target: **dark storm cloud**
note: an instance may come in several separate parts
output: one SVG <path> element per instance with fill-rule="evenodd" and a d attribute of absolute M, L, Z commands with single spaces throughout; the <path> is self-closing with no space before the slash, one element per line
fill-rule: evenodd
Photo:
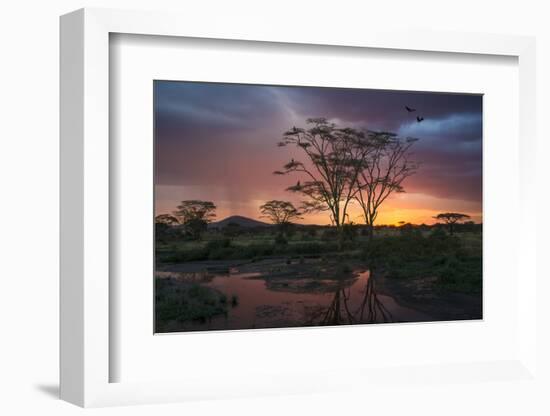
<path fill-rule="evenodd" d="M 417 114 L 429 119 L 441 119 L 453 114 L 464 114 L 468 113 L 481 114 L 481 97 L 476 95 L 411 92 L 379 90 L 343 89 L 321 88 L 288 88 L 285 93 L 294 98 L 297 111 L 310 117 L 328 114 L 330 118 L 336 118 L 357 123 L 368 123 L 370 128 L 377 129 L 397 130 L 404 123 L 414 121 Z M 408 114 L 405 109 L 406 105 L 418 111 Z"/>
<path fill-rule="evenodd" d="M 415 176 L 407 180 L 407 189 L 411 192 L 420 192 L 439 197 L 481 201 L 482 143 L 482 97 L 478 95 L 470 95 L 374 90 L 328 89 L 323 88 L 299 89 L 288 88 L 286 92 L 292 99 L 296 111 L 305 117 L 325 116 L 344 124 L 351 123 L 371 129 L 393 131 L 404 137 L 415 137 L 420 139 L 415 146 L 415 158 L 422 163 L 422 167 Z M 410 113 L 406 111 L 405 105 L 417 111 Z M 417 122 L 416 115 L 424 117 L 423 122 Z"/>
<path fill-rule="evenodd" d="M 246 165 L 252 168 L 259 168 L 258 163 L 270 154 L 265 151 L 273 150 L 282 127 L 277 127 L 277 123 L 284 124 L 285 111 L 269 88 L 234 84 L 219 84 L 176 82 L 157 82 L 155 84 L 155 124 L 157 183 L 167 185 L 201 185 L 208 184 L 226 186 L 229 179 L 238 173 L 236 160 L 241 159 L 238 168 Z M 236 177 L 244 186 L 249 177 Z"/>
<path fill-rule="evenodd" d="M 163 138 L 183 140 L 190 135 L 198 135 L 215 140 L 213 133 L 224 132 L 232 132 L 238 129 L 252 128 L 263 126 L 279 113 L 279 107 L 269 89 L 237 84 L 219 84 L 176 82 L 155 82 L 155 108 L 157 133 L 161 134 Z"/>
<path fill-rule="evenodd" d="M 425 193 L 434 197 L 481 201 L 482 96 L 450 94 L 373 90 L 265 86 L 176 82 L 155 82 L 155 124 L 157 159 L 157 184 L 187 186 L 220 186 L 232 188 L 236 198 L 252 194 L 259 188 L 264 190 L 281 188 L 281 178 L 274 177 L 271 172 L 279 168 L 289 157 L 288 149 L 277 148 L 275 144 L 285 130 L 294 125 L 301 126 L 307 117 L 326 117 L 340 124 L 379 130 L 393 131 L 403 136 L 413 136 L 421 139 L 415 146 L 415 157 L 423 164 L 418 174 L 408 180 L 406 186 L 408 192 Z M 413 113 L 407 113 L 405 105 L 418 109 Z M 417 114 L 425 118 L 422 123 L 415 122 Z"/>

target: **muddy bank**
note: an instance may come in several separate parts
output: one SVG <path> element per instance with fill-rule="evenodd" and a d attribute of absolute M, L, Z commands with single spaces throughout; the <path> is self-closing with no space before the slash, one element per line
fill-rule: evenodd
<path fill-rule="evenodd" d="M 338 279 L 342 277 L 349 278 L 358 273 L 368 269 L 363 262 L 351 260 L 343 262 L 330 260 L 324 260 L 318 257 L 305 258 L 271 257 L 260 260 L 234 260 L 200 261 L 159 265 L 156 269 L 158 275 L 173 273 L 205 273 L 217 274 L 228 273 L 258 273 L 265 279 L 288 278 L 300 279 L 305 278 L 317 278 L 322 279 L 331 278 Z"/>
<path fill-rule="evenodd" d="M 376 275 L 377 291 L 380 293 L 389 294 L 401 305 L 412 308 L 430 315 L 434 321 L 455 320 L 465 320 L 482 319 L 482 294 L 468 294 L 455 292 L 439 289 L 436 284 L 436 278 L 404 279 L 392 279 L 380 274 Z"/>

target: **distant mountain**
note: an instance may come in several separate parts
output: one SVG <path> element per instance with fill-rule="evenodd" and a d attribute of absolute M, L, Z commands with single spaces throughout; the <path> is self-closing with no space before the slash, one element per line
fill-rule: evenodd
<path fill-rule="evenodd" d="M 269 227 L 273 225 L 249 218 L 237 215 L 233 215 L 222 220 L 208 224 L 208 228 L 223 228 L 232 223 L 237 224 L 242 227 L 246 227 L 250 228 L 255 227 Z"/>

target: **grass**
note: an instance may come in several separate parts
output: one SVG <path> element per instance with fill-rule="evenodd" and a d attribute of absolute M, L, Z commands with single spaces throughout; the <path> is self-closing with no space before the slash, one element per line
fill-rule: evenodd
<path fill-rule="evenodd" d="M 226 295 L 214 289 L 199 285 L 182 282 L 175 279 L 167 278 L 157 278 L 155 281 L 155 304 L 156 330 L 162 332 L 166 325 L 172 322 L 181 323 L 193 321 L 201 322 L 205 322 L 215 316 L 227 314 L 228 306 L 228 301 Z"/>
<path fill-rule="evenodd" d="M 279 241 L 274 240 L 237 239 L 233 240 L 225 239 L 196 242 L 188 242 L 158 247 L 157 250 L 157 257 L 158 261 L 166 263 L 175 263 L 205 260 L 226 260 L 253 259 L 272 256 L 280 256 L 289 255 L 293 256 L 310 255 L 318 255 L 333 251 L 337 251 L 338 247 L 336 242 L 318 241 L 285 241 L 284 244 L 280 238 Z"/>
<path fill-rule="evenodd" d="M 481 234 L 477 234 L 449 236 L 443 232 L 436 232 L 426 235 L 414 232 L 407 235 L 390 237 L 383 237 L 375 239 L 364 248 L 363 255 L 371 267 L 383 270 L 386 276 L 391 279 L 415 279 L 436 277 L 435 285 L 440 289 L 466 293 L 480 293 L 482 288 L 482 257 Z"/>
<path fill-rule="evenodd" d="M 166 244 L 157 243 L 157 261 L 161 263 L 177 263 L 210 260 L 254 260 L 276 256 L 298 259 L 308 256 L 319 256 L 324 260 L 343 263 L 347 259 L 366 261 L 369 267 L 381 268 L 388 278 L 400 280 L 430 278 L 436 278 L 434 285 L 437 289 L 468 293 L 480 293 L 482 285 L 482 232 L 461 232 L 451 236 L 440 227 L 431 230 L 414 229 L 407 231 L 397 229 L 377 230 L 374 239 L 370 242 L 367 236 L 357 235 L 352 241 L 346 241 L 339 248 L 335 238 L 330 238 L 330 230 L 314 233 L 298 232 L 283 238 L 274 233 L 266 232 L 251 233 L 230 238 L 218 234 L 206 233 L 202 241 L 178 241 Z M 342 275 L 346 272 L 342 264 Z"/>

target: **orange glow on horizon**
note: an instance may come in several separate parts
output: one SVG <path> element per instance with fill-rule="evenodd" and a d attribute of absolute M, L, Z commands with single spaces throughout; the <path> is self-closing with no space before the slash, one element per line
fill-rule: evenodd
<path fill-rule="evenodd" d="M 432 217 L 442 212 L 460 212 L 471 216 L 470 220 L 478 223 L 482 223 L 482 213 L 477 204 L 472 202 L 455 200 L 436 199 L 428 195 L 410 194 L 396 196 L 388 199 L 379 209 L 379 213 L 374 225 L 391 225 L 398 226 L 401 221 L 417 225 L 424 224 L 431 225 L 439 222 Z M 216 201 L 216 198 L 202 198 L 206 200 L 212 200 L 217 206 L 215 222 L 231 216 L 237 215 L 268 223 L 268 219 L 262 217 L 257 208 L 269 198 L 244 201 L 235 206 L 235 201 Z M 330 225 L 330 216 L 327 211 L 315 213 L 304 214 L 302 219 L 293 222 L 308 225 Z M 349 221 L 359 225 L 364 224 L 364 219 L 361 208 L 356 204 L 351 204 L 348 209 Z M 176 201 L 168 201 L 162 200 L 157 202 L 155 215 L 172 213 L 177 205 Z M 300 201 L 291 201 L 298 207 Z"/>

